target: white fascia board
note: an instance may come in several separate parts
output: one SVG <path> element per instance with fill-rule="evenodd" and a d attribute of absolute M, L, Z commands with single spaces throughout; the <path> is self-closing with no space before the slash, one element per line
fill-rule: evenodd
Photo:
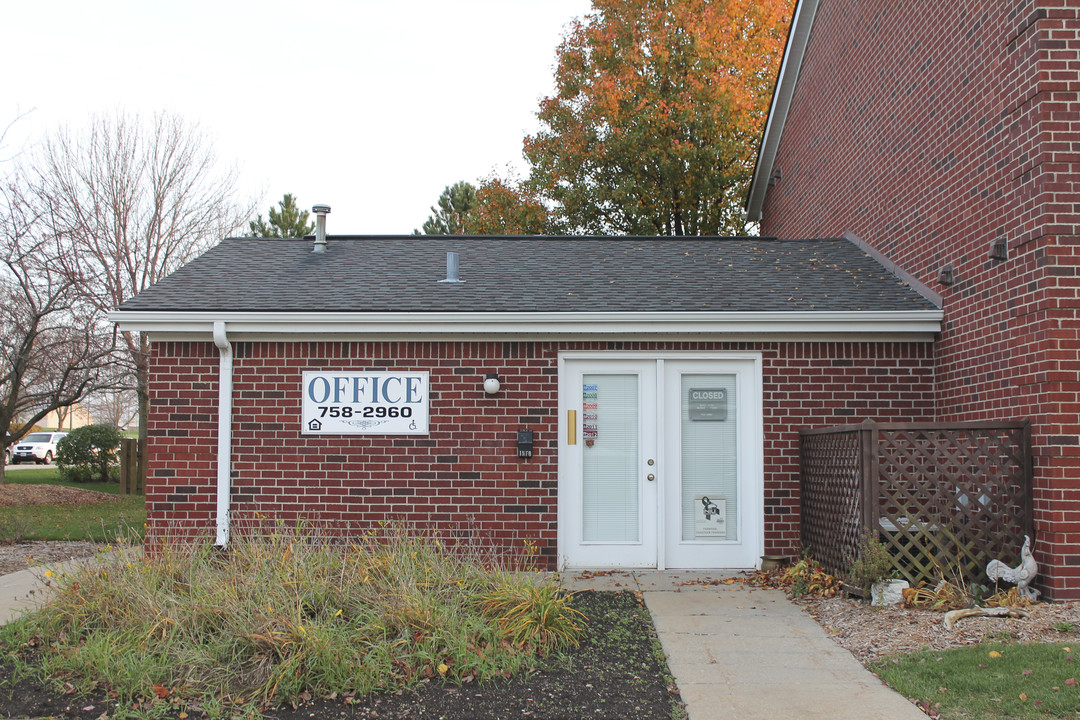
<path fill-rule="evenodd" d="M 887 335 L 931 337 L 941 330 L 942 311 L 938 310 L 911 311 L 843 312 L 695 312 L 677 313 L 655 312 L 617 313 L 305 313 L 197 312 L 191 313 L 114 311 L 107 316 L 123 331 L 135 331 L 164 336 L 212 335 L 214 322 L 225 322 L 231 338 L 269 337 L 362 336 L 426 337 L 435 336 L 598 336 L 625 335 L 642 336 L 760 334 L 777 335 Z"/>
<path fill-rule="evenodd" d="M 754 222 L 760 221 L 768 183 L 772 176 L 776 155 L 790 109 L 792 98 L 805 54 L 807 45 L 818 7 L 818 0 L 799 0 L 796 7 L 771 104 L 747 196 L 746 209 L 746 220 Z"/>

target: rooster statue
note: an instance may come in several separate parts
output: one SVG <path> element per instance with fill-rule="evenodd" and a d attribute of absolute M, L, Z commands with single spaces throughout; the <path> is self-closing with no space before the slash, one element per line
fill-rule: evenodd
<path fill-rule="evenodd" d="M 1026 534 L 1021 553 L 1021 564 L 1015 568 L 1011 568 L 999 560 L 995 559 L 990 561 L 985 569 L 990 580 L 994 582 L 1001 580 L 1015 584 L 1019 594 L 1032 601 L 1036 601 L 1041 593 L 1036 589 L 1028 586 L 1036 577 L 1038 570 L 1038 566 L 1031 552 L 1031 544 L 1030 539 Z"/>

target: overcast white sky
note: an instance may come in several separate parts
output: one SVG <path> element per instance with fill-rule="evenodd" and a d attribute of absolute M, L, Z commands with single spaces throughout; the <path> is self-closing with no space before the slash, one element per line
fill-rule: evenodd
<path fill-rule="evenodd" d="M 0 128 L 21 112 L 33 111 L 13 128 L 5 142 L 7 153 L 64 123 L 76 130 L 92 113 L 175 111 L 202 125 L 223 162 L 238 164 L 242 193 L 255 197 L 263 213 L 287 191 L 297 196 L 302 207 L 324 202 L 332 207 L 327 230 L 332 234 L 409 233 L 423 223 L 444 187 L 460 179 L 474 181 L 511 163 L 525 175 L 520 141 L 535 128 L 539 98 L 552 93 L 555 52 L 566 23 L 589 12 L 590 0 L 309 0 L 305 2 L 278 0 L 129 0 L 0 0 Z"/>

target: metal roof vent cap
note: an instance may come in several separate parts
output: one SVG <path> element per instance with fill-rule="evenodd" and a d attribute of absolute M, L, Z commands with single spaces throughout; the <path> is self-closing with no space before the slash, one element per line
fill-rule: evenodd
<path fill-rule="evenodd" d="M 329 205 L 317 204 L 312 207 L 312 212 L 316 214 L 316 237 L 313 252 L 320 253 L 325 252 L 327 246 L 326 229 L 326 215 L 332 211 Z"/>
<path fill-rule="evenodd" d="M 443 283 L 453 283 L 462 284 L 466 281 L 460 279 L 459 274 L 459 256 L 457 252 L 447 252 L 446 259 L 446 278 L 438 282 Z"/>

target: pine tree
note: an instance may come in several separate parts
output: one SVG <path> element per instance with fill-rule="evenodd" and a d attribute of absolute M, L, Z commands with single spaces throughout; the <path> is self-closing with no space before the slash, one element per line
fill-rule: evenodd
<path fill-rule="evenodd" d="M 269 222 L 264 222 L 263 217 L 260 213 L 255 220 L 249 222 L 251 236 L 267 238 L 301 238 L 313 232 L 315 223 L 308 223 L 309 211 L 300 211 L 292 194 L 286 193 L 278 204 L 279 210 L 272 207 L 268 210 Z"/>
<path fill-rule="evenodd" d="M 424 234 L 433 235 L 443 235 L 472 234 L 468 226 L 467 220 L 477 205 L 477 195 L 476 188 L 471 184 L 465 181 L 461 181 L 445 188 L 438 200 L 438 207 L 431 207 L 432 214 L 422 227 Z M 420 234 L 420 230 L 413 233 Z"/>

